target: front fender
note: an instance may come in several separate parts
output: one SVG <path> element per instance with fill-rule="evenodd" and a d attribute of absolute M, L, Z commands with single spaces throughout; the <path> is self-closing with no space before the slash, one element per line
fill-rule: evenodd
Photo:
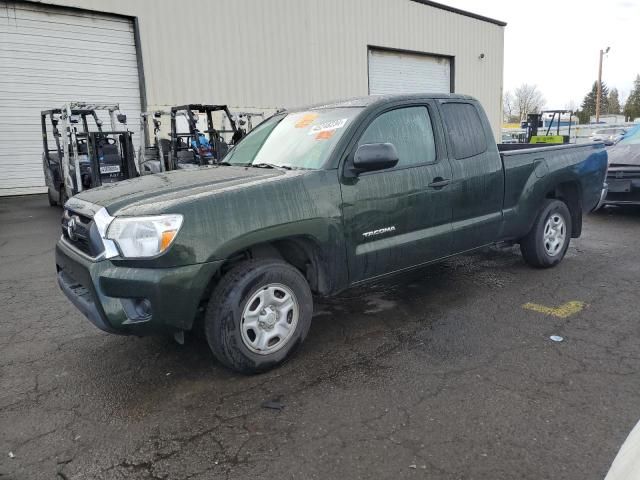
<path fill-rule="evenodd" d="M 299 238 L 308 240 L 316 245 L 321 264 L 324 269 L 332 291 L 347 284 L 348 277 L 341 209 L 341 195 L 336 170 L 319 170 L 291 177 L 288 181 L 266 182 L 251 188 L 229 192 L 212 199 L 208 205 L 199 207 L 199 211 L 208 215 L 196 215 L 200 224 L 184 233 L 198 243 L 194 249 L 199 261 L 207 262 L 230 259 L 239 253 L 258 245 Z"/>
<path fill-rule="evenodd" d="M 319 290 L 326 294 L 344 288 L 348 282 L 347 260 L 341 218 L 335 218 L 331 219 L 317 218 L 286 224 L 275 225 L 245 233 L 230 239 L 212 252 L 212 258 L 219 259 L 230 259 L 241 253 L 259 245 L 270 244 L 286 241 L 300 241 L 313 246 L 317 265 L 313 265 L 320 270 L 321 286 Z"/>

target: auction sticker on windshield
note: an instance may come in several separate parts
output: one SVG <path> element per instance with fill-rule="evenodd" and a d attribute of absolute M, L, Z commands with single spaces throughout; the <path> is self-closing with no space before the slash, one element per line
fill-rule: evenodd
<path fill-rule="evenodd" d="M 315 135 L 321 132 L 330 131 L 345 127 L 344 126 L 348 121 L 347 117 L 342 119 L 334 120 L 325 122 L 318 125 L 315 125 L 311 127 L 308 133 L 310 135 Z"/>
<path fill-rule="evenodd" d="M 319 132 L 315 137 L 316 140 L 330 139 L 336 131 L 337 130 L 326 130 Z"/>
<path fill-rule="evenodd" d="M 318 114 L 316 113 L 308 113 L 310 114 L 306 114 L 295 124 L 295 128 L 305 128 L 308 126 L 317 118 Z"/>

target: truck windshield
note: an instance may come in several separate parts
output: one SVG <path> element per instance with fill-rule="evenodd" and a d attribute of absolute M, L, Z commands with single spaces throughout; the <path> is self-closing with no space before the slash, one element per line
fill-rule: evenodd
<path fill-rule="evenodd" d="M 233 165 L 241 165 L 270 166 L 287 168 L 317 169 L 322 167 L 333 148 L 355 116 L 360 112 L 360 108 L 349 107 L 347 108 L 323 109 L 277 115 L 265 121 L 253 130 L 227 154 L 223 162 Z"/>

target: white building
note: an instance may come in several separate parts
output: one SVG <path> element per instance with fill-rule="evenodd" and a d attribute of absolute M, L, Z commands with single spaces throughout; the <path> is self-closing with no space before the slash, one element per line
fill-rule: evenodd
<path fill-rule="evenodd" d="M 224 103 L 235 109 L 271 112 L 275 109 L 374 93 L 417 92 L 453 92 L 473 95 L 483 103 L 497 137 L 501 127 L 504 23 L 425 0 L 85 0 L 0 1 L 0 195 L 45 192 L 41 161 L 42 150 L 39 112 L 72 101 L 119 103 L 135 131 L 139 112 L 184 103 Z"/>
<path fill-rule="evenodd" d="M 625 115 L 615 114 L 602 114 L 599 118 L 599 124 L 623 124 L 627 121 Z M 589 123 L 592 124 L 596 124 L 596 115 L 591 115 Z"/>

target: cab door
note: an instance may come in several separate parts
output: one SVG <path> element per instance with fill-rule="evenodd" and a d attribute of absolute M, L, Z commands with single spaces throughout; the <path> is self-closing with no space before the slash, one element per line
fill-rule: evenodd
<path fill-rule="evenodd" d="M 492 243 L 499 238 L 503 223 L 504 173 L 501 159 L 486 116 L 480 106 L 470 101 L 445 101 L 440 102 L 444 128 L 448 141 L 448 156 L 453 174 L 451 188 L 453 244 L 453 253 L 462 252 Z"/>
<path fill-rule="evenodd" d="M 353 145 L 349 155 L 351 159 L 359 145 L 375 143 L 393 143 L 398 153 L 399 163 L 391 169 L 361 173 L 351 177 L 343 173 L 341 184 L 344 224 L 351 284 L 404 269 L 448 255 L 451 251 L 451 220 L 452 214 L 449 183 L 452 177 L 449 162 L 441 148 L 442 132 L 438 122 L 433 122 L 435 107 L 426 103 L 400 106 L 387 109 L 370 118 L 364 131 Z"/>

